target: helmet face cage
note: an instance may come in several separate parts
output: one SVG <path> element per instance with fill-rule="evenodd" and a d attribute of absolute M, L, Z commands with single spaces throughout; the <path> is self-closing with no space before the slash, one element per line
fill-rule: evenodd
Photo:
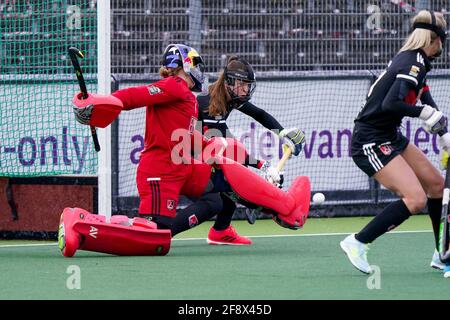
<path fill-rule="evenodd" d="M 255 76 L 253 70 L 249 64 L 246 61 L 238 60 L 246 67 L 247 71 L 237 70 L 230 70 L 226 67 L 224 71 L 225 77 L 225 82 L 227 86 L 227 90 L 233 101 L 241 103 L 244 103 L 250 100 L 256 88 L 256 81 Z M 247 86 L 246 95 L 239 95 L 236 91 L 238 88 L 243 86 Z"/>
<path fill-rule="evenodd" d="M 189 74 L 194 83 L 194 87 L 190 89 L 193 91 L 200 92 L 205 90 L 206 83 L 204 73 L 204 63 L 202 58 L 199 54 L 194 48 L 181 44 L 170 44 L 165 50 L 163 56 L 163 60 L 162 65 L 170 68 L 183 67 L 184 72 Z"/>

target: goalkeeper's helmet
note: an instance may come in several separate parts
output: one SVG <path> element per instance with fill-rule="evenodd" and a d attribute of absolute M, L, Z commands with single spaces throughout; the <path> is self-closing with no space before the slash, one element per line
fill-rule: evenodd
<path fill-rule="evenodd" d="M 185 72 L 190 76 L 194 83 L 194 87 L 190 89 L 193 91 L 201 92 L 206 90 L 206 83 L 204 73 L 204 62 L 202 58 L 197 51 L 193 48 L 186 45 L 180 44 L 171 44 L 166 47 L 163 56 L 162 63 L 163 67 L 172 68 L 182 67 Z"/>
<path fill-rule="evenodd" d="M 232 102 L 240 103 L 244 103 L 250 100 L 253 93 L 256 87 L 256 80 L 254 71 L 250 64 L 246 60 L 236 57 L 231 57 L 228 63 L 224 70 L 224 77 L 227 89 L 228 92 L 232 99 Z M 242 86 L 244 85 L 246 89 L 245 95 L 240 95 L 235 91 L 237 90 L 236 81 L 238 81 L 238 85 Z"/>

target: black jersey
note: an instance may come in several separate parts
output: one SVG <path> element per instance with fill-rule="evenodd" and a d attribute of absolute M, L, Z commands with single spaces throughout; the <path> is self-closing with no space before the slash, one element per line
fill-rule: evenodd
<path fill-rule="evenodd" d="M 366 98 L 365 104 L 355 120 L 355 129 L 364 128 L 368 131 L 374 134 L 380 134 L 386 137 L 395 135 L 399 127 L 404 116 L 418 117 L 423 107 L 415 107 L 416 103 L 426 85 L 426 74 L 431 68 L 430 62 L 425 54 L 421 49 L 415 50 L 404 51 L 397 54 L 388 65 L 387 69 L 381 74 L 371 87 Z"/>
<path fill-rule="evenodd" d="M 226 121 L 232 111 L 235 109 L 240 111 L 254 119 L 266 128 L 272 130 L 283 130 L 283 127 L 278 122 L 278 121 L 265 111 L 248 102 L 241 104 L 227 104 L 227 114 L 215 116 L 209 116 L 209 108 L 210 95 L 200 95 L 196 97 L 199 105 L 198 121 L 202 121 L 202 127 L 203 133 L 210 129 L 215 129 L 221 132 L 222 136 L 225 137 L 227 133 L 228 128 Z"/>

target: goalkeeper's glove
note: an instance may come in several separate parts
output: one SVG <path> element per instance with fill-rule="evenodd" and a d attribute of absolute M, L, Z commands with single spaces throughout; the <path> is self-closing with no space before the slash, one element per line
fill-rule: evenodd
<path fill-rule="evenodd" d="M 440 111 L 428 105 L 423 105 L 423 108 L 419 116 L 419 118 L 423 121 L 422 125 L 425 130 L 430 133 L 438 133 L 442 131 L 447 129 L 447 117 Z"/>
<path fill-rule="evenodd" d="M 75 105 L 73 106 L 73 110 L 75 117 L 75 118 L 80 124 L 89 125 L 91 118 L 92 113 L 94 106 L 95 105 L 91 104 L 90 105 L 83 107 L 78 107 Z"/>
<path fill-rule="evenodd" d="M 271 165 L 270 161 L 265 161 L 261 168 L 260 169 L 263 174 L 264 179 L 265 179 L 271 183 L 278 187 L 281 187 L 284 179 L 283 175 L 274 167 Z"/>
<path fill-rule="evenodd" d="M 123 104 L 121 100 L 112 95 L 106 96 L 88 93 L 88 97 L 84 99 L 81 93 L 76 93 L 72 101 L 74 114 L 77 121 L 82 124 L 104 128 L 110 124 L 116 119 L 123 108 Z"/>
<path fill-rule="evenodd" d="M 305 143 L 305 136 L 304 132 L 296 128 L 292 128 L 290 129 L 284 129 L 280 132 L 279 136 L 281 137 L 285 137 L 285 144 L 288 145 L 294 155 L 297 156 L 299 155 L 303 148 L 303 144 Z"/>

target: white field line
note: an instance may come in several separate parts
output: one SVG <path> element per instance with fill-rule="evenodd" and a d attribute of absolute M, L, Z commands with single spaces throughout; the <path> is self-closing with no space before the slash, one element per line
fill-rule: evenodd
<path fill-rule="evenodd" d="M 291 237 L 303 237 L 326 236 L 343 236 L 351 233 L 317 233 L 315 234 L 305 234 L 273 235 L 249 236 L 249 238 L 270 238 Z M 53 242 L 49 243 L 40 244 L 42 243 L 30 244 L 18 244 L 4 245 L 0 245 L 0 248 L 23 247 L 46 246 L 50 246 L 57 245 L 57 242 Z M 431 230 L 418 230 L 414 231 L 392 231 L 387 234 L 397 234 L 420 233 L 431 233 Z M 173 241 L 183 241 L 202 240 L 206 240 L 206 238 L 182 238 L 180 239 L 173 239 Z"/>
<path fill-rule="evenodd" d="M 342 236 L 352 234 L 350 233 L 317 233 L 315 234 L 292 234 L 286 235 L 288 234 L 282 235 L 268 235 L 252 236 L 248 236 L 246 237 L 253 238 L 269 238 L 290 237 L 303 237 L 324 236 Z M 414 233 L 424 233 L 433 232 L 430 230 L 418 230 L 414 231 L 391 231 L 387 234 L 393 234 Z M 180 241 L 201 240 L 206 240 L 206 238 L 183 238 L 181 239 L 173 239 L 173 241 Z"/>

